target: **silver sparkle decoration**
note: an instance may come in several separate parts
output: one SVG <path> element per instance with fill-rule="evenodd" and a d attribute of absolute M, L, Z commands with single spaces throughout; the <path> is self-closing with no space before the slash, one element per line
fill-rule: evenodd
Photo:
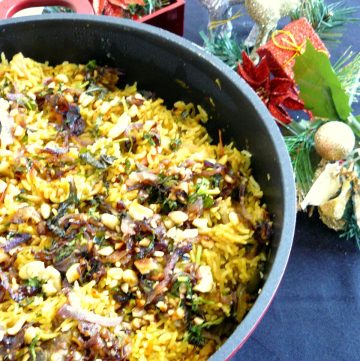
<path fill-rule="evenodd" d="M 267 42 L 272 31 L 276 29 L 278 23 L 281 18 L 289 15 L 299 7 L 304 0 L 199 0 L 202 5 L 209 11 L 209 28 L 211 24 L 220 20 L 230 19 L 232 15 L 232 8 L 237 5 L 244 4 L 247 12 L 255 22 L 255 24 L 246 41 L 247 45 L 254 45 L 252 56 L 256 58 L 256 50 Z M 232 28 L 231 20 L 221 25 L 216 29 L 216 32 L 225 32 L 231 36 Z"/>
<path fill-rule="evenodd" d="M 253 52 L 268 41 L 270 35 L 272 31 L 276 29 L 278 23 L 281 18 L 289 15 L 300 6 L 302 0 L 245 0 L 244 2 L 246 10 L 255 22 L 259 29 L 259 33 L 256 40 Z"/>

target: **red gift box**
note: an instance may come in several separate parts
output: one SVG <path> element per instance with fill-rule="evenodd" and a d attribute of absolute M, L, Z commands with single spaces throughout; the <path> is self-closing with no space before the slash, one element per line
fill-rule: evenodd
<path fill-rule="evenodd" d="M 300 19 L 292 22 L 283 28 L 283 30 L 277 31 L 273 34 L 272 39 L 258 49 L 257 52 L 261 58 L 266 56 L 268 65 L 273 74 L 279 77 L 294 78 L 293 68 L 296 56 L 302 54 L 305 50 L 307 39 L 313 44 L 316 49 L 325 53 L 329 56 L 330 55 L 324 44 L 311 25 L 305 17 Z"/>

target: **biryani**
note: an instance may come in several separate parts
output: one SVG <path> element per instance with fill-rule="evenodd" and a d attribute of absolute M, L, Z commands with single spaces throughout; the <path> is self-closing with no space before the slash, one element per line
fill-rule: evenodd
<path fill-rule="evenodd" d="M 271 230 L 271 220 L 262 199 L 263 193 L 251 173 L 251 155 L 245 150 L 239 151 L 233 144 L 213 143 L 205 127 L 209 117 L 202 107 L 180 101 L 169 107 L 152 92 L 138 90 L 136 84 L 119 86 L 123 77 L 116 69 L 98 66 L 94 60 L 83 66 L 65 62 L 54 67 L 25 57 L 19 52 L 9 62 L 2 53 L 0 72 L 0 360 L 140 360 L 206 360 L 224 342 L 251 307 L 259 291 Z"/>

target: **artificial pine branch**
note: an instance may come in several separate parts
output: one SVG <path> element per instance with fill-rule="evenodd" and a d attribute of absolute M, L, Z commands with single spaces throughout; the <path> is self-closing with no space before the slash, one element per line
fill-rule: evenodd
<path fill-rule="evenodd" d="M 290 125 L 284 125 L 285 129 L 292 135 L 285 135 L 284 138 L 290 157 L 294 171 L 298 194 L 300 201 L 308 192 L 312 185 L 315 172 L 312 161 L 314 150 L 314 136 L 316 131 L 323 122 L 319 121 L 305 121 L 297 122 L 293 121 Z"/>
<path fill-rule="evenodd" d="M 285 142 L 287 146 L 292 163 L 295 175 L 296 182 L 298 186 L 298 191 L 302 197 L 306 195 L 310 188 L 311 187 L 314 174 L 314 170 L 311 161 L 311 154 L 313 146 L 313 142 L 311 138 L 306 134 L 302 134 L 298 135 L 290 136 L 285 137 Z"/>
<path fill-rule="evenodd" d="M 354 53 L 349 47 L 335 64 L 334 69 L 337 74 L 340 81 L 345 90 L 348 94 L 350 98 L 350 104 L 358 102 L 358 98 L 360 97 L 360 53 Z"/>
<path fill-rule="evenodd" d="M 304 16 L 310 22 L 317 33 L 324 41 L 339 41 L 342 36 L 341 29 L 335 30 L 335 28 L 340 28 L 350 22 L 360 21 L 360 19 L 353 16 L 360 7 L 347 7 L 345 1 L 341 1 L 330 4 L 329 5 L 325 4 L 325 0 L 307 0 L 302 2 L 302 4 L 291 16 L 292 20 L 296 20 Z"/>
<path fill-rule="evenodd" d="M 345 226 L 340 235 L 340 237 L 348 239 L 355 239 L 358 247 L 360 251 L 360 229 L 357 223 L 357 221 L 354 212 L 354 205 L 352 200 L 349 200 L 348 204 L 347 205 L 344 217 L 345 221 L 346 221 Z M 359 169 L 359 166 L 355 165 L 356 169 Z"/>
<path fill-rule="evenodd" d="M 239 43 L 228 34 L 226 33 L 212 33 L 208 36 L 201 30 L 200 35 L 204 42 L 204 48 L 211 53 L 216 56 L 225 63 L 232 68 L 235 69 L 237 65 L 241 60 L 242 56 L 241 55 L 243 50 L 249 53 L 249 49 L 241 43 Z"/>
<path fill-rule="evenodd" d="M 355 238 L 357 245 L 360 251 L 360 230 L 358 226 L 354 215 L 352 214 L 350 218 L 347 219 L 345 228 L 340 235 L 341 238 L 351 239 Z"/>
<path fill-rule="evenodd" d="M 128 5 L 128 10 L 132 15 L 141 14 L 151 14 L 157 10 L 158 10 L 170 4 L 170 0 L 144 0 L 144 5 L 140 6 L 142 5 L 132 4 Z"/>

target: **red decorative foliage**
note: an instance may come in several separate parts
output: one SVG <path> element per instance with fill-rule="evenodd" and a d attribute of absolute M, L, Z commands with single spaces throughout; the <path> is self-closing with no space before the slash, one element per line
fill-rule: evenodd
<path fill-rule="evenodd" d="M 106 3 L 104 9 L 103 14 L 108 16 L 123 17 L 123 9 L 110 3 L 108 0 L 105 0 Z"/>
<path fill-rule="evenodd" d="M 92 4 L 96 15 L 105 15 L 112 16 L 123 17 L 124 13 L 125 12 L 123 11 L 128 9 L 129 5 L 137 5 L 144 6 L 145 4 L 143 0 L 92 0 Z"/>
<path fill-rule="evenodd" d="M 243 51 L 242 56 L 243 63 L 238 65 L 238 74 L 253 88 L 275 118 L 281 122 L 289 124 L 292 120 L 286 109 L 297 110 L 304 110 L 304 104 L 298 96 L 294 81 L 288 78 L 272 77 L 266 58 L 267 57 L 262 58 L 258 65 L 254 64 L 246 53 Z"/>

